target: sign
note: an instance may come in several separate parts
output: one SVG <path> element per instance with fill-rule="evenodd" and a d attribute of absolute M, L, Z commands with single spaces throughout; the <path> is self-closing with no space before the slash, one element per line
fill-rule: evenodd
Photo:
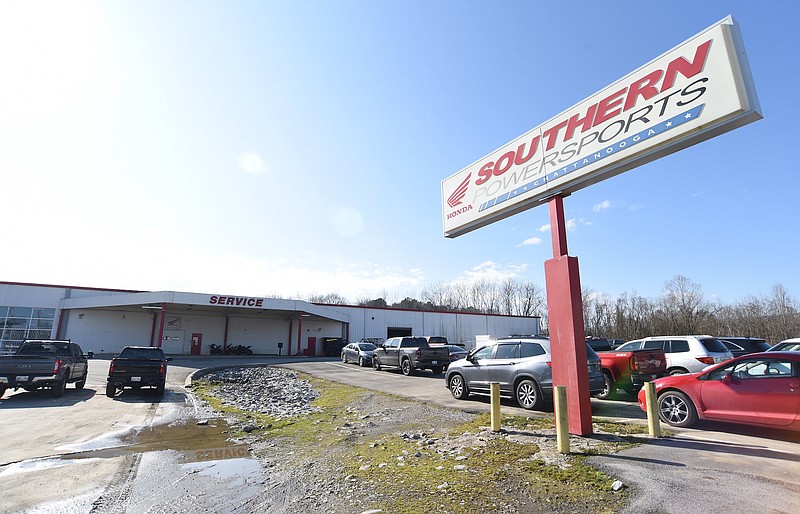
<path fill-rule="evenodd" d="M 597 93 L 554 117 L 442 181 L 441 187 L 444 236 L 455 237 L 533 207 L 554 196 L 563 196 L 651 161 L 762 118 L 758 101 L 738 27 L 729 16 Z"/>
<path fill-rule="evenodd" d="M 233 296 L 223 296 L 211 295 L 209 299 L 208 303 L 212 305 L 237 306 L 240 307 L 248 307 L 263 308 L 263 298 L 256 298 Z"/>

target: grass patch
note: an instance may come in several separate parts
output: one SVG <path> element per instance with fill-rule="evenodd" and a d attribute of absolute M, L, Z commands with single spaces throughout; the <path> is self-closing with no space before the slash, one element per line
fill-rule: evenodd
<path fill-rule="evenodd" d="M 318 411 L 302 416 L 278 419 L 262 414 L 242 411 L 222 401 L 213 394 L 217 384 L 200 380 L 193 387 L 194 392 L 216 410 L 257 425 L 258 429 L 248 435 L 279 440 L 299 456 L 333 460 L 337 480 L 350 483 L 364 491 L 353 511 L 371 508 L 400 513 L 464 513 L 498 511 L 539 512 L 617 512 L 627 499 L 627 491 L 612 492 L 612 478 L 586 464 L 586 459 L 593 455 L 615 452 L 641 442 L 636 436 L 647 432 L 647 427 L 603 421 L 594 421 L 597 438 L 585 438 L 592 442 L 566 456 L 556 453 L 553 416 L 538 418 L 504 415 L 502 421 L 504 433 L 496 434 L 488 430 L 490 414 L 475 415 L 471 421 L 437 429 L 434 434 L 423 434 L 432 427 L 441 427 L 434 413 L 424 417 L 412 417 L 401 423 L 380 421 L 379 416 L 367 419 L 359 404 L 370 395 L 379 395 L 407 405 L 417 405 L 413 401 L 297 373 L 297 378 L 310 382 L 321 395 L 311 403 Z M 358 429 L 372 420 L 376 422 L 367 438 Z M 556 462 L 543 460 L 545 442 Z"/>

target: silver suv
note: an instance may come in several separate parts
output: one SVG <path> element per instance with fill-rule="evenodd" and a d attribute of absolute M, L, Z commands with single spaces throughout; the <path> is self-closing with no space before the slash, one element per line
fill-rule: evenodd
<path fill-rule="evenodd" d="M 640 349 L 663 349 L 665 353 L 667 362 L 667 372 L 671 374 L 692 373 L 699 372 L 710 365 L 726 361 L 734 356 L 721 340 L 708 335 L 692 335 L 690 336 L 654 336 L 628 342 L 618 347 L 614 351 L 626 351 Z"/>
<path fill-rule="evenodd" d="M 456 399 L 466 399 L 472 394 L 490 395 L 490 383 L 495 382 L 500 383 L 500 393 L 502 397 L 515 398 L 521 407 L 528 409 L 540 409 L 544 404 L 552 402 L 552 378 L 550 344 L 549 339 L 538 337 L 512 337 L 494 341 L 469 353 L 467 357 L 450 364 L 446 376 L 445 384 Z M 590 395 L 598 394 L 605 388 L 600 358 L 587 344 L 587 356 L 589 372 Z"/>

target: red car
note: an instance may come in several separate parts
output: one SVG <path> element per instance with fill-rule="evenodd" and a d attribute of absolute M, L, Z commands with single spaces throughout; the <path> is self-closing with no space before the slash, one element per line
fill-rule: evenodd
<path fill-rule="evenodd" d="M 668 376 L 655 380 L 660 419 L 673 426 L 689 427 L 699 419 L 737 423 L 795 430 L 800 430 L 800 352 L 763 352 L 750 354 L 711 366 L 698 373 Z M 639 406 L 646 411 L 645 389 L 638 393 Z"/>

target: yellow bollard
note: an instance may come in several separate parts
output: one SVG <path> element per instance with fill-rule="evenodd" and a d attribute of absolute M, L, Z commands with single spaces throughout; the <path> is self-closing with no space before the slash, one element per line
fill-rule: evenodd
<path fill-rule="evenodd" d="M 554 396 L 555 418 L 557 434 L 557 446 L 560 453 L 569 454 L 570 449 L 567 401 L 566 386 L 554 386 Z"/>
<path fill-rule="evenodd" d="M 661 431 L 655 387 L 654 382 L 647 382 L 644 384 L 645 390 L 645 395 L 647 410 L 649 433 L 650 437 L 661 437 Z"/>
<path fill-rule="evenodd" d="M 491 430 L 498 433 L 501 429 L 500 402 L 500 387 L 499 383 L 493 383 L 490 383 L 491 401 Z"/>

